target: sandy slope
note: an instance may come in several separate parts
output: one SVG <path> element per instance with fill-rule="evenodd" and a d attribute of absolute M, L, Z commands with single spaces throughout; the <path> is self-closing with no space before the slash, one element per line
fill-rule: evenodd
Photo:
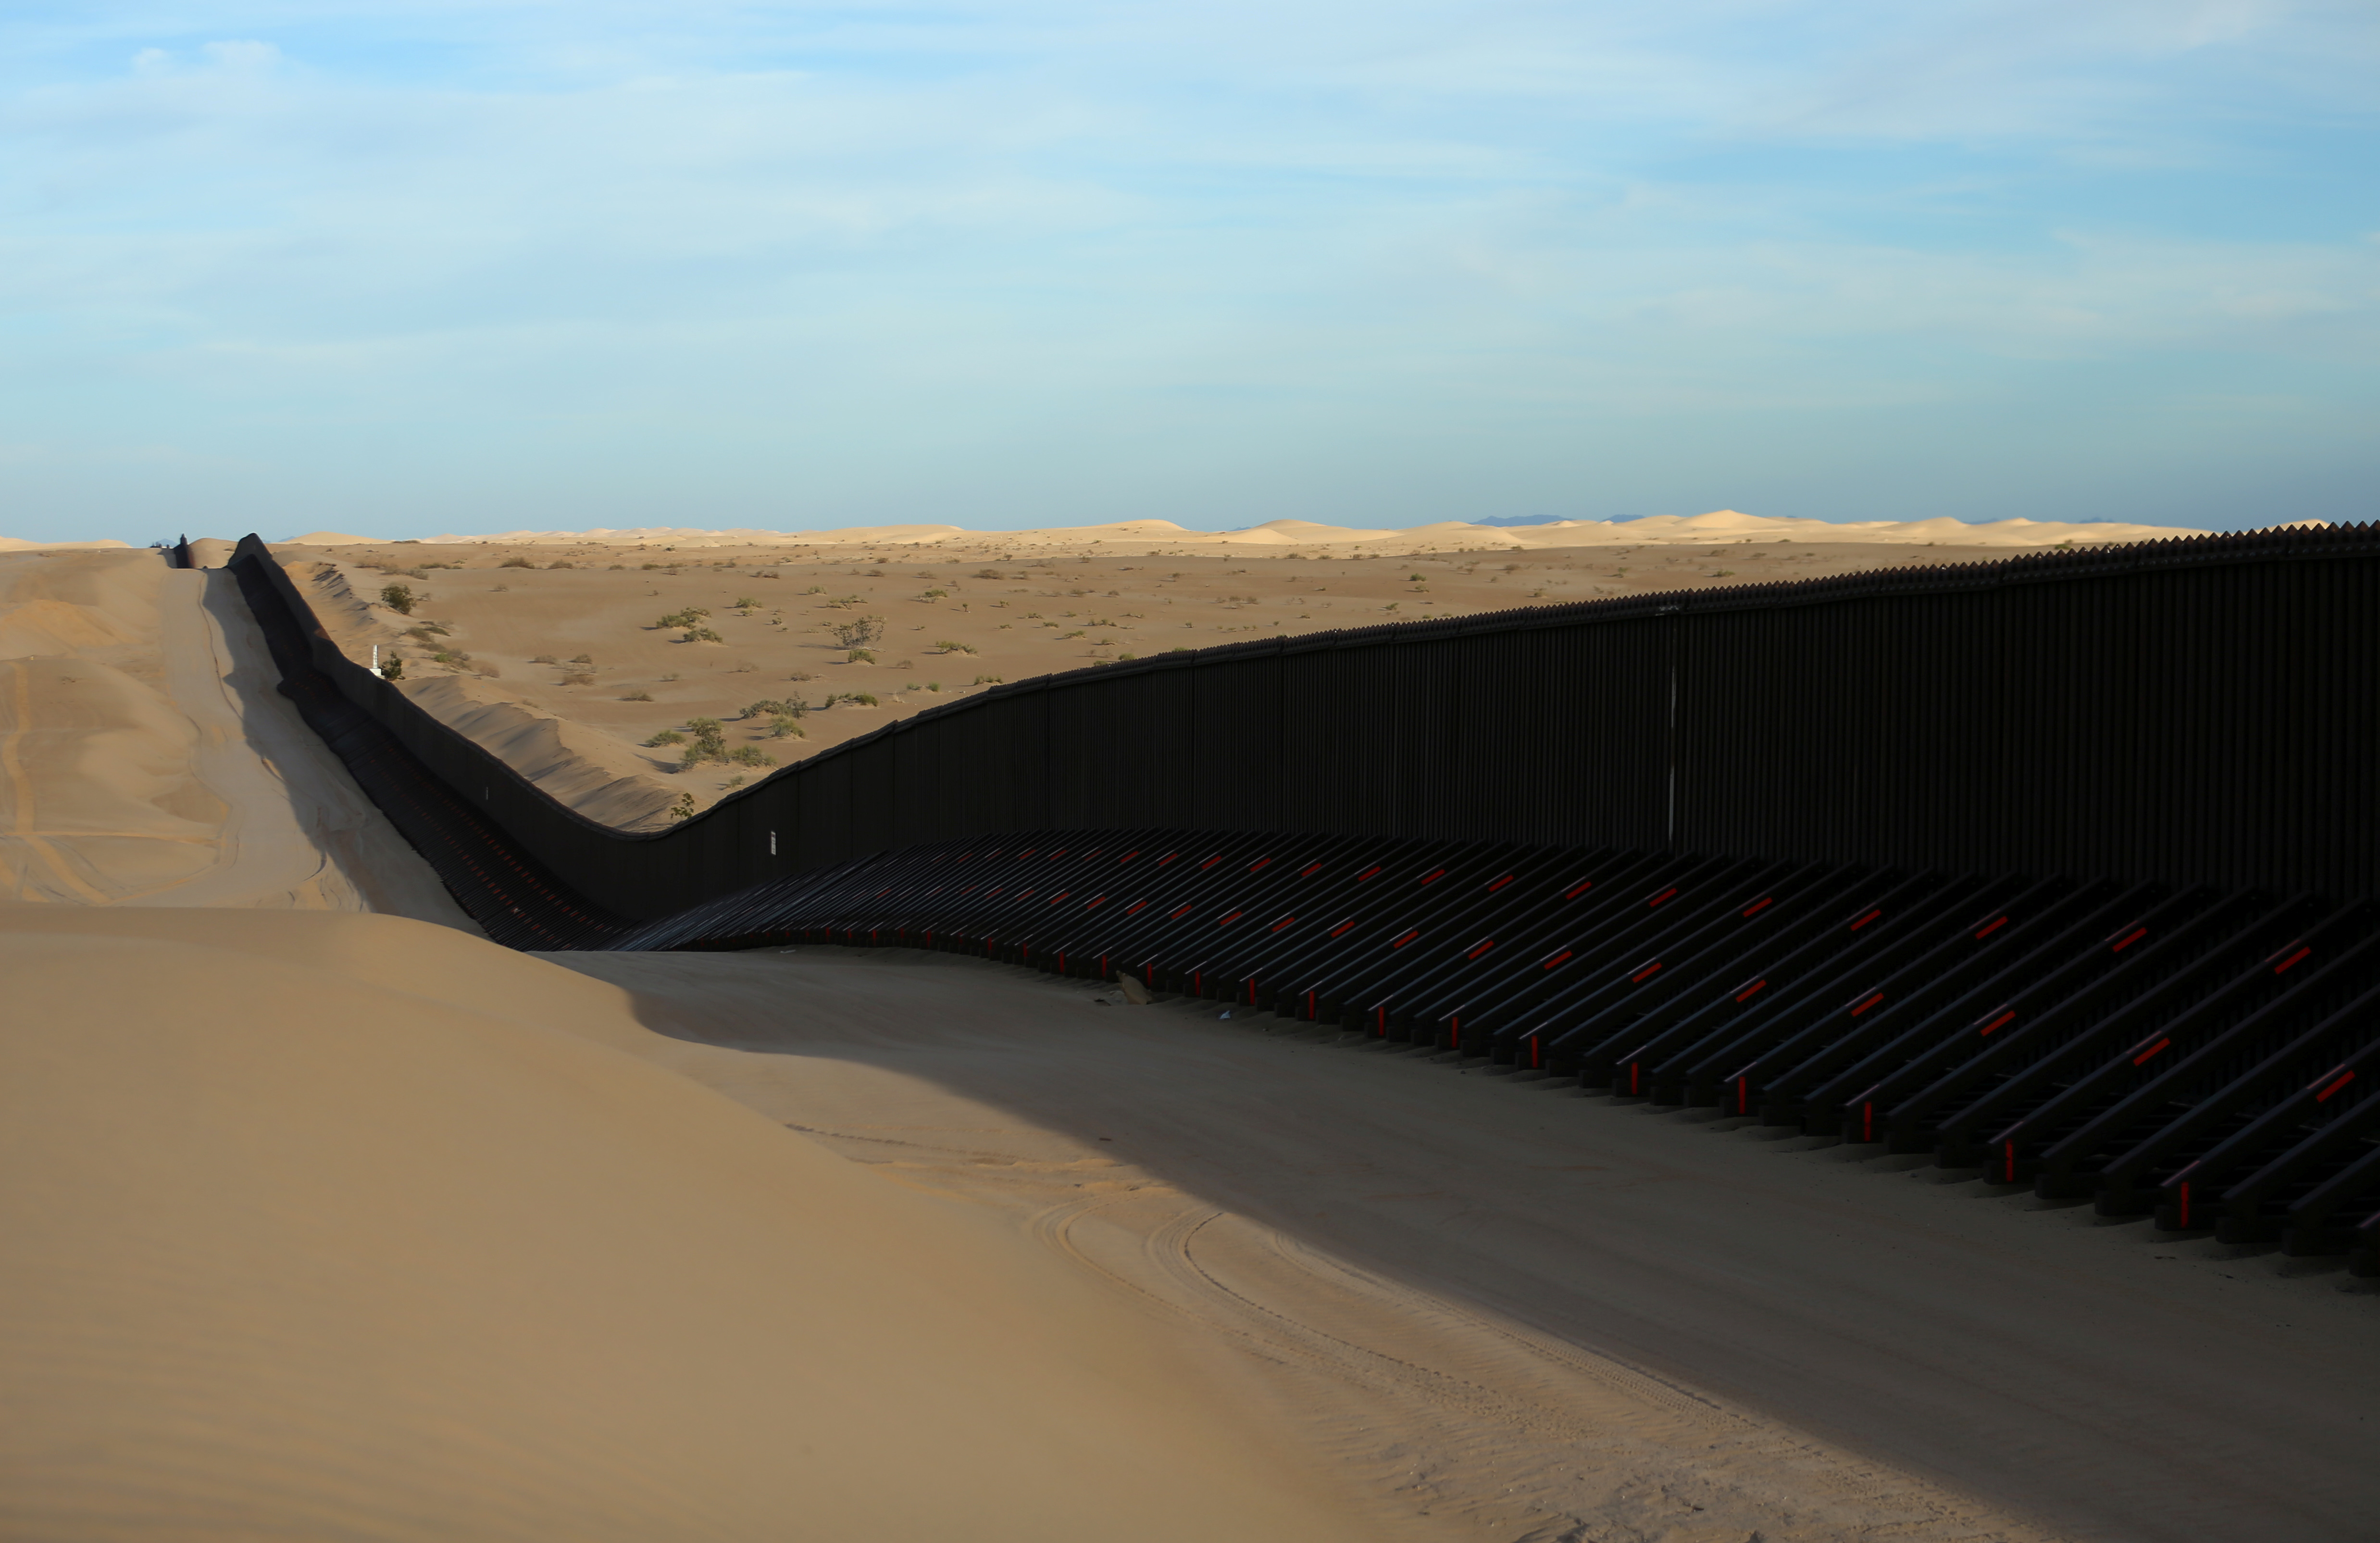
<path fill-rule="evenodd" d="M 2371 1538 L 2380 1331 L 2368 1298 L 2229 1251 L 1956 1184 L 1915 1159 L 1879 1159 L 1551 1089 L 1216 1020 L 1214 1005 L 1096 1006 L 1100 989 L 936 954 L 805 947 L 777 954 L 569 954 L 558 962 L 637 990 L 640 1017 L 687 1041 L 645 1051 L 879 1170 L 1003 1208 L 1014 1224 L 1241 1355 L 1302 1423 L 1305 1442 L 1433 1537 L 1486 1540 L 1956 1538 L 2036 1536 L 2168 1543 Z"/>
<path fill-rule="evenodd" d="M 1927 521 L 1852 527 L 1719 513 L 1688 518 L 1507 529 L 1450 524 L 1379 532 L 1288 520 L 1220 536 L 1158 521 L 1002 534 L 926 525 L 782 538 L 764 532 L 607 532 L 391 543 L 336 541 L 276 548 L 351 658 L 402 657 L 414 699 L 583 813 L 623 828 L 651 828 L 683 792 L 703 806 L 766 766 L 679 767 L 680 749 L 645 743 L 701 715 L 727 722 L 727 743 L 787 763 L 996 680 L 1013 681 L 1172 650 L 1603 597 L 1823 577 L 1872 568 L 1983 561 L 2059 542 L 2107 542 L 2190 534 L 2162 528 Z M 868 616 L 882 623 L 871 660 L 853 661 L 832 629 Z M 799 736 L 771 737 L 769 714 L 738 717 L 763 700 L 805 705 Z M 693 607 L 715 640 L 658 623 Z M 391 583 L 416 596 L 409 616 L 379 601 Z"/>
<path fill-rule="evenodd" d="M 1328 1540 L 1367 1536 L 1281 1456 L 1263 1412 L 1123 1304 L 975 1206 L 889 1181 L 723 1098 L 594 1041 L 644 1039 L 618 990 L 449 929 L 361 914 L 58 908 L 16 914 L 0 936 L 0 1537 L 54 1543 L 117 1538 L 654 1539 Z"/>
<path fill-rule="evenodd" d="M 169 570 L 154 552 L 123 551 L 0 555 L 0 904 L 222 905 L 383 910 L 466 928 L 472 924 L 273 688 L 277 676 L 228 574 Z"/>

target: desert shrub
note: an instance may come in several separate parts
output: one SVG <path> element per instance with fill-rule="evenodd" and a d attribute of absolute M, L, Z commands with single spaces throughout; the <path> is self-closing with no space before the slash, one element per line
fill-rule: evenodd
<path fill-rule="evenodd" d="M 650 701 L 653 699 L 650 691 L 639 690 L 624 695 L 620 699 L 625 701 Z"/>
<path fill-rule="evenodd" d="M 864 649 L 854 649 L 849 650 L 846 656 L 846 662 L 855 663 L 874 663 L 877 658 L 873 651 Z"/>
<path fill-rule="evenodd" d="M 879 705 L 879 699 L 872 694 L 864 692 L 829 694 L 824 705 L 830 708 L 841 703 L 873 707 Z"/>
<path fill-rule="evenodd" d="M 655 571 L 662 568 L 663 565 L 648 562 L 639 565 L 639 571 Z"/>
<path fill-rule="evenodd" d="M 432 654 L 433 662 L 453 667 L 460 667 L 469 663 L 470 656 L 468 652 L 455 650 L 442 650 Z"/>
<path fill-rule="evenodd" d="M 575 564 L 567 560 L 557 559 L 546 565 L 549 570 L 561 570 L 571 569 L 575 567 Z"/>
<path fill-rule="evenodd" d="M 972 655 L 978 652 L 977 649 L 972 645 L 953 639 L 945 639 L 937 641 L 935 648 L 945 654 L 961 653 Z"/>
<path fill-rule="evenodd" d="M 759 608 L 762 603 L 757 598 L 747 596 L 736 599 L 733 603 L 733 607 L 741 610 L 750 610 Z"/>
<path fill-rule="evenodd" d="M 697 607 L 688 607 L 662 616 L 655 625 L 656 629 L 694 626 L 711 614 L 707 609 Z"/>
<path fill-rule="evenodd" d="M 806 732 L 794 715 L 780 715 L 771 718 L 767 735 L 771 738 L 794 737 L 798 738 L 806 737 Z"/>
<path fill-rule="evenodd" d="M 1002 577 L 999 571 L 995 569 L 986 568 L 978 570 L 974 577 L 979 579 L 995 580 Z"/>
<path fill-rule="evenodd" d="M 757 766 L 773 766 L 778 764 L 776 759 L 756 746 L 747 744 L 736 747 L 727 753 L 727 760 L 735 764 Z"/>
<path fill-rule="evenodd" d="M 498 565 L 501 568 L 512 568 L 533 569 L 536 565 L 531 560 L 524 556 L 516 555 L 506 559 Z"/>
<path fill-rule="evenodd" d="M 807 595 L 821 594 L 825 592 L 822 586 L 813 585 L 802 592 Z"/>
<path fill-rule="evenodd" d="M 625 565 L 610 565 L 607 571 L 625 571 Z"/>
<path fill-rule="evenodd" d="M 582 686 L 595 685 L 596 677 L 594 673 L 587 671 L 571 671 L 565 674 L 558 684 L 567 686 Z"/>
<path fill-rule="evenodd" d="M 404 676 L 403 660 L 391 654 L 383 660 L 382 667 L 382 678 L 392 681 L 402 680 Z"/>
<path fill-rule="evenodd" d="M 669 818 L 674 820 L 681 820 L 692 817 L 695 812 L 694 797 L 691 791 L 681 795 L 677 801 L 668 811 Z"/>
<path fill-rule="evenodd" d="M 1087 637 L 1087 633 L 1080 629 L 1062 633 L 1060 640 L 1068 640 Z"/>
<path fill-rule="evenodd" d="M 818 678 L 814 673 L 807 672 L 795 672 L 787 677 L 788 681 L 798 682 L 803 682 L 814 680 Z"/>
<path fill-rule="evenodd" d="M 686 735 L 674 730 L 664 729 L 657 733 L 643 743 L 647 747 L 656 747 L 685 743 Z"/>
<path fill-rule="evenodd" d="M 746 719 L 780 715 L 799 716 L 808 711 L 806 705 L 800 702 L 774 699 L 761 699 L 747 706 L 740 716 Z"/>
<path fill-rule="evenodd" d="M 491 592 L 502 593 L 505 592 L 509 592 L 509 585 L 499 584 L 492 587 Z"/>
<path fill-rule="evenodd" d="M 405 635 L 427 644 L 434 638 L 451 636 L 449 629 L 434 622 L 424 622 L 407 629 Z"/>
<path fill-rule="evenodd" d="M 923 598 L 930 600 L 947 598 L 948 592 L 945 589 L 933 588 L 926 590 Z"/>
<path fill-rule="evenodd" d="M 666 683 L 675 682 L 681 678 L 677 673 L 669 673 L 659 677 L 662 682 Z"/>
<path fill-rule="evenodd" d="M 592 665 L 594 662 L 589 654 L 583 653 L 571 657 L 570 663 Z"/>
<path fill-rule="evenodd" d="M 688 628 L 682 636 L 680 641 L 688 643 L 702 642 L 723 643 L 723 638 L 713 629 L 708 626 L 694 626 Z"/>
<path fill-rule="evenodd" d="M 1138 655 L 1133 652 L 1125 652 L 1118 656 L 1119 662 L 1130 661 L 1136 659 Z"/>
<path fill-rule="evenodd" d="M 417 597 L 409 586 L 400 583 L 393 583 L 383 587 L 381 592 L 381 599 L 383 604 L 402 614 L 410 614 L 416 602 Z"/>
<path fill-rule="evenodd" d="M 1410 575 L 1408 582 L 1420 583 L 1426 582 L 1426 576 L 1417 572 Z"/>
<path fill-rule="evenodd" d="M 899 662 L 892 667 L 904 671 L 912 670 L 916 668 L 914 661 L 905 659 Z"/>
<path fill-rule="evenodd" d="M 840 623 L 829 624 L 829 629 L 840 646 L 848 649 L 861 649 L 880 641 L 883 636 L 884 623 L 882 617 L 868 615 Z"/>
<path fill-rule="evenodd" d="M 546 654 L 532 657 L 528 662 L 532 663 L 552 665 L 558 662 L 554 655 Z"/>
<path fill-rule="evenodd" d="M 978 674 L 972 684 L 978 686 L 1004 683 L 1004 677 L 992 674 Z"/>

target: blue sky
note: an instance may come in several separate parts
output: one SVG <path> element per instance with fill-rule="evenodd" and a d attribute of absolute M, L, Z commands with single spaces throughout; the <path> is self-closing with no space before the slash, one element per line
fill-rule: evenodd
<path fill-rule="evenodd" d="M 16 1 L 0 27 L 0 533 L 48 539 L 341 529 L 382 534 L 658 524 L 803 529 L 920 520 L 1001 528 L 1154 516 L 1214 529 L 1286 516 L 1372 526 L 1499 516 L 1627 516 L 1717 509 L 1824 518 L 2101 518 L 2222 527 L 2374 516 L 2380 446 L 2380 10 L 2256 0 L 1667 0 L 1662 4 L 1325 0 L 764 5 L 700 0 Z"/>

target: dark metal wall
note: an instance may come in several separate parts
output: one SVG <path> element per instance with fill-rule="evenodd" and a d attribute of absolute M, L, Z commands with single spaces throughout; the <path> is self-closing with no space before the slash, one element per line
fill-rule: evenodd
<path fill-rule="evenodd" d="M 2361 896 L 2377 891 L 2374 662 L 2380 660 L 2380 527 L 2371 525 L 2206 538 L 1565 606 L 1208 649 L 1029 681 L 929 711 L 787 768 L 667 832 L 625 836 L 575 815 L 337 651 L 261 541 L 249 536 L 238 553 L 285 602 L 322 674 L 534 861 L 605 912 L 652 918 L 759 881 L 879 850 L 1005 830 L 1157 827 L 1621 846 L 1987 871 L 2056 872 Z"/>

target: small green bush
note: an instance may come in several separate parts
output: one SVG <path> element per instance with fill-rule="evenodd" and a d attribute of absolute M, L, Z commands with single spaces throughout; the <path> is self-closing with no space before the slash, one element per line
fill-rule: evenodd
<path fill-rule="evenodd" d="M 647 747 L 656 747 L 685 743 L 686 736 L 677 731 L 665 729 L 659 732 L 643 743 Z"/>
<path fill-rule="evenodd" d="M 955 653 L 975 654 L 978 651 L 974 646 L 956 640 L 946 639 L 937 641 L 933 647 L 945 654 Z"/>
<path fill-rule="evenodd" d="M 674 820 L 682 820 L 692 817 L 695 812 L 694 796 L 690 791 L 681 795 L 680 799 L 668 810 L 669 818 Z"/>
<path fill-rule="evenodd" d="M 552 665 L 558 662 L 554 655 L 546 654 L 532 657 L 528 662 L 533 663 Z"/>
<path fill-rule="evenodd" d="M 400 583 L 393 583 L 383 587 L 381 592 L 381 599 L 383 604 L 402 614 L 411 614 L 417 597 L 409 586 Z"/>
<path fill-rule="evenodd" d="M 846 662 L 853 663 L 876 663 L 876 656 L 873 651 L 864 649 L 852 649 L 847 652 Z"/>
<path fill-rule="evenodd" d="M 625 701 L 650 701 L 653 699 L 650 691 L 639 690 L 624 695 L 620 699 Z"/>
<path fill-rule="evenodd" d="M 777 759 L 756 746 L 747 744 L 728 751 L 727 759 L 735 764 L 756 766 L 773 766 L 778 764 Z"/>
<path fill-rule="evenodd" d="M 782 714 L 771 718 L 767 735 L 771 738 L 783 738 L 787 737 L 801 738 L 806 737 L 806 732 L 795 717 Z"/>
<path fill-rule="evenodd" d="M 501 568 L 534 569 L 535 564 L 525 556 L 516 555 L 506 559 L 498 565 Z"/>
<path fill-rule="evenodd" d="M 582 653 L 580 655 L 573 656 L 569 662 L 577 664 L 585 664 L 591 665 L 594 662 L 589 654 Z"/>
<path fill-rule="evenodd" d="M 688 643 L 702 642 L 723 643 L 723 638 L 715 630 L 708 626 L 694 626 L 687 629 L 682 636 L 680 641 Z"/>
<path fill-rule="evenodd" d="M 549 570 L 564 570 L 575 568 L 575 564 L 566 560 L 556 560 L 546 565 Z"/>
<path fill-rule="evenodd" d="M 978 686 L 1004 683 L 1004 677 L 993 674 L 978 674 L 972 684 Z"/>

